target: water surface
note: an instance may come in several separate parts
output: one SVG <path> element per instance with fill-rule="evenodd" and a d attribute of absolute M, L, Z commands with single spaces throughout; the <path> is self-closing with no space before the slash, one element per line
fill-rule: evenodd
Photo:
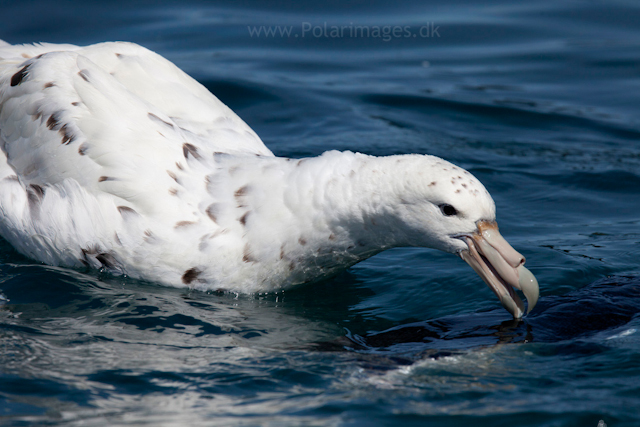
<path fill-rule="evenodd" d="M 381 254 L 328 281 L 278 294 L 242 295 L 193 292 L 103 274 L 42 266 L 21 256 L 0 241 L 0 413 L 3 425 L 443 425 L 594 426 L 632 426 L 640 424 L 640 277 L 639 273 L 640 145 L 640 7 L 632 1 L 511 2 L 458 0 L 451 2 L 294 2 L 114 2 L 15 3 L 4 6 L 0 38 L 12 43 L 45 41 L 85 44 L 109 40 L 131 40 L 159 52 L 190 73 L 245 119 L 278 156 L 315 156 L 330 148 L 375 154 L 426 153 L 443 157 L 475 173 L 495 197 L 502 234 L 525 255 L 542 288 L 539 307 L 523 321 L 515 322 L 471 269 L 456 257 L 424 249 L 395 249 Z M 380 36 L 330 35 L 333 27 L 380 29 Z M 401 26 L 403 36 L 384 37 L 383 30 Z"/>

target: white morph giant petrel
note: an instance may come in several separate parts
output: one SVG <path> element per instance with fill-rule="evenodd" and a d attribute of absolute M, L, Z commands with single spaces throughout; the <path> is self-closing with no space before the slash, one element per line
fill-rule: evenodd
<path fill-rule="evenodd" d="M 131 43 L 105 43 L 84 47 L 51 44 L 11 45 L 0 41 L 0 235 L 24 255 L 47 264 L 71 267 L 88 266 L 174 286 L 245 292 L 273 291 L 327 277 L 388 248 L 407 246 L 428 247 L 459 255 L 480 274 L 514 318 L 522 317 L 525 307 L 513 288 L 522 290 L 532 309 L 538 298 L 538 283 L 524 265 L 524 258 L 500 236 L 495 220 L 495 203 L 482 184 L 470 173 L 442 159 L 426 155 L 402 155 L 378 157 L 349 152 L 329 151 L 316 158 L 291 159 L 275 157 L 251 128 L 204 87 L 161 56 Z"/>

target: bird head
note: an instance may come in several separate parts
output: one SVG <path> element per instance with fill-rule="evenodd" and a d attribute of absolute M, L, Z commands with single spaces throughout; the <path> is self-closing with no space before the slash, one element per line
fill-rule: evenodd
<path fill-rule="evenodd" d="M 400 188 L 401 200 L 399 210 L 402 223 L 406 228 L 405 235 L 407 245 L 429 247 L 457 254 L 472 267 L 498 297 L 503 306 L 516 318 L 521 318 L 525 312 L 524 304 L 514 289 L 521 290 L 528 302 L 528 314 L 536 304 L 539 294 L 538 283 L 532 273 L 524 266 L 525 258 L 513 248 L 500 234 L 496 220 L 495 203 L 485 187 L 469 172 L 441 159 L 429 156 L 421 156 L 420 160 L 409 168 L 410 183 Z"/>

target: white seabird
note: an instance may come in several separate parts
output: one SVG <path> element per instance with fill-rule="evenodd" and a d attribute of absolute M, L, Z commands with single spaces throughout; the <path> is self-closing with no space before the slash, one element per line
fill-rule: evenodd
<path fill-rule="evenodd" d="M 483 185 L 470 173 L 440 158 L 424 155 L 371 156 L 349 152 L 329 151 L 316 158 L 294 159 L 275 157 L 250 127 L 205 88 L 166 59 L 132 43 L 103 43 L 85 47 L 52 44 L 10 45 L 0 41 L 0 235 L 24 255 L 47 264 L 70 267 L 88 266 L 179 287 L 247 292 L 273 291 L 329 276 L 391 247 L 421 246 L 458 254 L 476 270 L 516 319 L 524 315 L 524 305 L 513 289 L 522 289 L 531 311 L 538 298 L 538 285 L 533 275 L 523 266 L 525 259 L 500 236 L 495 220 L 495 204 Z"/>

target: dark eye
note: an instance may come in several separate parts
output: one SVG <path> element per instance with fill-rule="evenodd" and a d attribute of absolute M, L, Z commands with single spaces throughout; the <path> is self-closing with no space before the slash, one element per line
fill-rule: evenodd
<path fill-rule="evenodd" d="M 443 204 L 439 205 L 439 207 L 442 212 L 445 216 L 450 216 L 457 215 L 457 211 L 452 205 L 446 204 Z"/>

